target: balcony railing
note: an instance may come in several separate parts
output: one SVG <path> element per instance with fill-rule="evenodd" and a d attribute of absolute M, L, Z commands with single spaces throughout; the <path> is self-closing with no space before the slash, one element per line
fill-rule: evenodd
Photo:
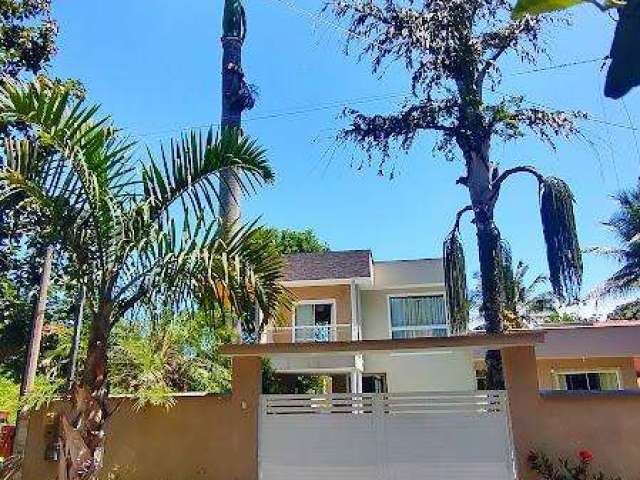
<path fill-rule="evenodd" d="M 445 322 L 441 324 L 434 324 L 426 326 L 417 326 L 395 327 L 391 327 L 392 339 L 405 339 L 427 337 L 445 337 L 449 335 L 448 326 Z"/>
<path fill-rule="evenodd" d="M 297 343 L 310 342 L 321 342 L 344 341 L 352 340 L 352 328 L 351 324 L 299 326 L 289 327 L 270 327 L 265 330 L 265 338 L 262 340 L 266 343 L 299 342 Z"/>

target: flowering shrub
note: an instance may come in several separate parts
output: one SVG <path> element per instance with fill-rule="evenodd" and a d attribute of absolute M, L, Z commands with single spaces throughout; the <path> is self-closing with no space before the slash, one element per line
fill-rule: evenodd
<path fill-rule="evenodd" d="M 539 480 L 622 480 L 620 477 L 608 476 L 601 472 L 593 473 L 590 470 L 591 463 L 595 457 L 590 450 L 584 449 L 577 452 L 577 461 L 562 457 L 555 461 L 551 460 L 550 457 L 543 453 L 535 451 L 530 452 L 527 459 L 529 465 L 532 470 L 539 474 Z"/>

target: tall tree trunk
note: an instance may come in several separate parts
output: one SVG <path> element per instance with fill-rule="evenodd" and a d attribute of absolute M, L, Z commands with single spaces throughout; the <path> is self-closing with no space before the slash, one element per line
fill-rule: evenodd
<path fill-rule="evenodd" d="M 108 336 L 110 328 L 112 305 L 103 302 L 92 322 L 84 374 L 79 385 L 74 383 L 71 389 L 71 409 L 60 418 L 60 435 L 61 451 L 58 467 L 58 480 L 85 480 L 93 478 L 102 467 L 104 451 L 105 431 L 105 424 L 109 414 L 108 404 L 107 361 Z"/>
<path fill-rule="evenodd" d="M 221 40 L 223 48 L 222 69 L 222 105 L 221 124 L 222 128 L 240 128 L 242 111 L 244 107 L 239 96 L 243 80 L 241 63 L 242 59 L 242 38 L 223 36 Z M 240 198 L 242 193 L 237 177 L 233 171 L 226 171 L 221 174 L 220 189 L 220 204 L 221 216 L 226 225 L 231 225 L 240 218 Z"/>
<path fill-rule="evenodd" d="M 51 273 L 53 254 L 53 246 L 47 246 L 44 256 L 37 302 L 34 312 L 33 321 L 25 368 L 22 379 L 20 393 L 21 398 L 31 393 L 33 389 L 37 371 L 46 308 L 46 304 Z M 25 452 L 28 426 L 28 411 L 21 409 L 18 414 L 16 425 L 16 432 L 13 450 L 13 455 L 17 457 L 23 457 Z M 18 479 L 22 477 L 20 470 L 15 477 Z"/>
<path fill-rule="evenodd" d="M 81 285 L 78 295 L 75 312 L 73 337 L 71 349 L 69 355 L 69 369 L 67 379 L 67 386 L 69 390 L 75 381 L 75 380 L 82 327 L 82 321 L 83 317 L 86 292 L 86 288 Z"/>
<path fill-rule="evenodd" d="M 501 265 L 500 254 L 500 234 L 492 218 L 487 219 L 484 213 L 476 214 L 475 219 L 476 223 L 481 277 L 481 287 L 483 300 L 482 305 L 482 311 L 485 323 L 486 334 L 497 334 L 503 332 L 502 305 L 500 278 L 499 274 Z M 488 350 L 485 357 L 487 369 L 487 380 L 488 388 L 492 390 L 503 390 L 505 386 L 502 365 L 501 354 L 499 350 Z"/>
<path fill-rule="evenodd" d="M 489 156 L 490 146 L 489 139 L 475 143 L 460 141 L 460 146 L 464 153 L 467 166 L 467 177 L 463 180 L 470 192 L 471 203 L 474 211 L 481 277 L 482 303 L 481 308 L 487 334 L 503 333 L 502 302 L 500 279 L 501 254 L 500 245 L 500 233 L 494 221 L 494 210 L 497 199 L 498 192 L 493 190 L 493 179 L 496 174 L 496 168 L 491 162 Z M 486 355 L 488 389 L 504 390 L 504 381 L 500 350 L 489 350 Z"/>

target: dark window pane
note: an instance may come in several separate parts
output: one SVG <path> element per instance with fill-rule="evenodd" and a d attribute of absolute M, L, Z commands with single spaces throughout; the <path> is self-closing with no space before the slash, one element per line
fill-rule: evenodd
<path fill-rule="evenodd" d="M 315 325 L 326 325 L 331 324 L 331 312 L 332 304 L 315 304 Z"/>
<path fill-rule="evenodd" d="M 589 389 L 592 390 L 600 390 L 602 389 L 600 379 L 600 375 L 597 373 L 589 373 L 588 376 Z"/>
<path fill-rule="evenodd" d="M 377 375 L 363 375 L 362 380 L 362 389 L 363 393 L 386 393 L 386 388 L 385 375 L 375 374 Z"/>
<path fill-rule="evenodd" d="M 568 374 L 565 376 L 566 380 L 567 390 L 589 390 L 589 386 L 588 379 L 586 374 Z"/>

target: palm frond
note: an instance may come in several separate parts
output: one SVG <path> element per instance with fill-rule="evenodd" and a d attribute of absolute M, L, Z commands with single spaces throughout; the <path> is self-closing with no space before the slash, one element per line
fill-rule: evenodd
<path fill-rule="evenodd" d="M 266 158 L 266 151 L 258 146 L 257 142 L 236 129 L 225 129 L 222 134 L 215 134 L 211 128 L 205 137 L 199 132 L 194 131 L 184 135 L 177 141 L 172 141 L 168 152 L 162 147 L 159 161 L 149 152 L 150 163 L 143 168 L 142 183 L 144 194 L 150 209 L 155 212 L 157 216 L 166 215 L 173 204 L 178 201 L 190 206 L 191 212 L 201 212 L 208 211 L 216 215 L 219 197 L 218 184 L 224 171 L 231 171 L 236 176 L 243 191 L 249 194 L 257 185 L 273 181 L 274 174 Z"/>
<path fill-rule="evenodd" d="M 453 333 L 460 333 L 467 330 L 469 321 L 469 308 L 470 304 L 467 293 L 466 269 L 464 252 L 457 228 L 455 228 L 447 237 L 443 245 L 444 270 L 446 294 L 447 307 L 451 328 Z"/>
<path fill-rule="evenodd" d="M 574 213 L 573 209 L 574 197 L 568 185 L 563 181 L 555 177 L 546 177 L 541 184 L 541 194 L 540 209 L 550 274 L 550 282 L 557 296 L 569 300 L 574 300 L 578 298 L 582 282 L 582 275 L 583 271 L 582 256 L 578 240 Z"/>

